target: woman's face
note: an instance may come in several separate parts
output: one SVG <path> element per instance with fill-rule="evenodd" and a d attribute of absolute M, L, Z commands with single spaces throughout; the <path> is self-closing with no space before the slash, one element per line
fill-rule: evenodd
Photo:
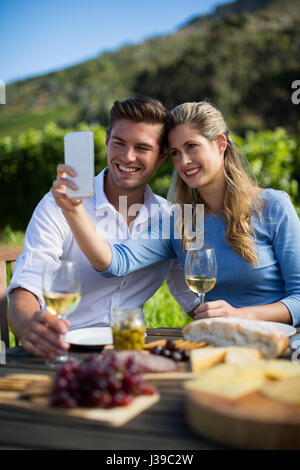
<path fill-rule="evenodd" d="M 227 143 L 225 135 L 221 134 L 216 140 L 212 141 L 209 140 L 199 133 L 196 128 L 188 124 L 180 124 L 169 132 L 168 141 L 169 139 L 169 149 L 173 159 L 177 172 L 187 185 L 193 188 L 201 189 L 209 185 L 214 185 L 218 183 L 223 185 L 224 181 L 224 153 Z"/>

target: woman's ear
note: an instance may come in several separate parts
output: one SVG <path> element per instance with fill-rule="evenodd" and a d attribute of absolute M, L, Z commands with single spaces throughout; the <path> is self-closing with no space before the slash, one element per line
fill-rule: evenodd
<path fill-rule="evenodd" d="M 220 154 L 224 154 L 225 151 L 227 147 L 227 139 L 225 135 L 226 134 L 220 134 L 217 138 L 216 140 L 219 151 Z"/>
<path fill-rule="evenodd" d="M 217 138 L 217 144 L 219 151 L 220 154 L 224 154 L 225 151 L 227 147 L 227 139 L 225 134 L 220 134 Z"/>

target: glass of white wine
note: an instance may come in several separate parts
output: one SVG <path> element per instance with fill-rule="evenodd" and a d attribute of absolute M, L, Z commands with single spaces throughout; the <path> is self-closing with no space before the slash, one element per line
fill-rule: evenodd
<path fill-rule="evenodd" d="M 214 248 L 204 247 L 202 249 L 196 250 L 188 250 L 186 254 L 185 263 L 185 279 L 188 286 L 192 291 L 198 295 L 200 301 L 200 305 L 204 304 L 205 293 L 214 288 L 217 277 L 217 263 Z"/>
<path fill-rule="evenodd" d="M 77 267 L 75 263 L 70 261 L 62 261 L 59 267 L 51 265 L 46 265 L 44 269 L 42 282 L 43 294 L 45 302 L 47 306 L 47 310 L 51 313 L 62 319 L 64 319 L 76 309 L 81 299 L 81 288 L 80 279 Z M 56 357 L 54 361 L 46 363 L 53 365 L 58 365 L 70 359 L 66 351 L 63 355 Z"/>

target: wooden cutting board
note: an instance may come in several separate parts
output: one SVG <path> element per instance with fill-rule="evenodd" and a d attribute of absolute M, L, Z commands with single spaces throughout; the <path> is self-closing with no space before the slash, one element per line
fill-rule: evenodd
<path fill-rule="evenodd" d="M 182 369 L 177 371 L 172 372 L 150 373 L 145 373 L 144 375 L 147 381 L 154 383 L 155 382 L 181 381 L 189 380 L 197 378 L 198 374 L 191 372 L 192 371 Z"/>
<path fill-rule="evenodd" d="M 186 415 L 189 423 L 195 432 L 227 445 L 245 449 L 289 450 L 300 449 L 300 407 L 292 406 L 275 401 L 269 399 L 258 392 L 251 393 L 237 400 L 230 400 L 214 395 L 206 394 L 191 390 L 187 390 L 186 403 Z"/>
<path fill-rule="evenodd" d="M 123 425 L 156 403 L 160 398 L 159 394 L 151 395 L 138 396 L 130 405 L 122 407 L 117 407 L 109 409 L 95 408 L 76 408 L 68 410 L 60 408 L 50 407 L 46 398 L 35 399 L 34 401 L 22 399 L 9 400 L 1 399 L 0 397 L 0 408 L 10 408 L 27 410 L 32 412 L 41 414 L 41 413 L 54 415 L 62 417 L 74 417 L 97 421 L 109 426 L 114 427 L 122 426 Z"/>
<path fill-rule="evenodd" d="M 53 415 L 74 417 L 98 421 L 110 426 L 120 426 L 126 423 L 139 414 L 156 403 L 160 399 L 159 394 L 138 396 L 128 406 L 105 409 L 99 407 L 89 408 L 75 408 L 70 410 L 61 408 L 53 407 L 49 406 L 49 397 L 52 392 L 52 380 L 50 376 L 38 374 L 11 374 L 0 378 L 0 407 L 28 410 L 37 413 L 45 413 Z"/>

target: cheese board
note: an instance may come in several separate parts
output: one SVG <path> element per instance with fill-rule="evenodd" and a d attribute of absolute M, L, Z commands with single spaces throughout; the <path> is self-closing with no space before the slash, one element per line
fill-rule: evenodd
<path fill-rule="evenodd" d="M 186 412 L 187 420 L 193 430 L 197 433 L 227 445 L 245 449 L 272 450 L 300 450 L 300 408 L 269 399 L 257 391 L 245 395 L 237 400 L 230 400 L 219 396 L 203 393 L 193 390 L 188 390 L 186 398 Z"/>

